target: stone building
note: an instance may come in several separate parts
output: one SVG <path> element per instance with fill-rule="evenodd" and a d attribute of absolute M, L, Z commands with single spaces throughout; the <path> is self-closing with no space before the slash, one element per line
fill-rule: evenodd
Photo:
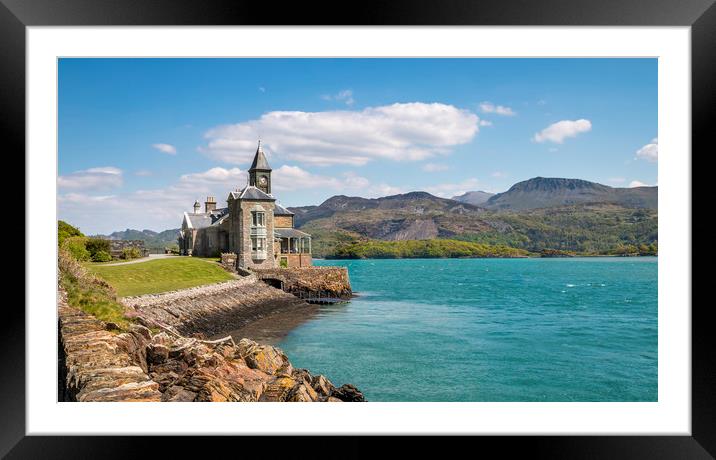
<path fill-rule="evenodd" d="M 201 205 L 197 199 L 193 206 L 193 213 L 185 212 L 178 241 L 181 253 L 185 255 L 212 256 L 228 252 L 237 254 L 237 264 L 243 268 L 301 267 L 311 265 L 311 235 L 294 228 L 294 214 L 277 203 L 271 191 L 271 170 L 259 141 L 258 147 L 249 172 L 249 183 L 242 189 L 229 192 L 226 208 L 217 208 L 215 197 L 207 197 L 204 206 L 204 212 L 200 212 Z"/>

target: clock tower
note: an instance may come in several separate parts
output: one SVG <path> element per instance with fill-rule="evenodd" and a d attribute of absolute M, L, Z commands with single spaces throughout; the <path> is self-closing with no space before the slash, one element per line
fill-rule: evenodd
<path fill-rule="evenodd" d="M 250 169 L 249 170 L 249 185 L 254 186 L 266 193 L 271 195 L 271 168 L 267 161 L 261 145 L 261 141 L 259 139 L 257 150 Z"/>

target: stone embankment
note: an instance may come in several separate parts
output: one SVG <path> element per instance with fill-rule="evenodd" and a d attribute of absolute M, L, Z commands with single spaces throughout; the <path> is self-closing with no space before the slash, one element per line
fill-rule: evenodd
<path fill-rule="evenodd" d="M 348 275 L 347 269 L 343 267 L 303 267 L 297 268 L 256 269 L 252 270 L 256 277 L 273 286 L 302 298 L 313 297 L 332 297 L 344 299 L 349 299 L 353 294 Z"/>
<path fill-rule="evenodd" d="M 251 275 L 227 282 L 159 294 L 123 298 L 122 302 L 128 307 L 127 315 L 147 325 L 154 323 L 175 328 L 177 332 L 187 335 L 198 333 L 208 337 L 230 330 L 238 329 L 255 320 L 279 311 L 289 310 L 295 308 L 307 307 L 306 303 L 292 295 L 267 285 L 259 281 L 256 276 Z"/>
<path fill-rule="evenodd" d="M 212 341 L 180 336 L 173 327 L 161 326 L 157 322 L 152 330 L 139 324 L 131 325 L 128 332 L 120 332 L 113 326 L 66 304 L 64 293 L 60 292 L 59 306 L 60 340 L 60 401 L 316 401 L 323 402 L 364 401 L 363 394 L 350 384 L 336 387 L 322 375 L 315 376 L 305 369 L 295 369 L 280 349 L 243 339 L 237 344 L 230 338 Z M 192 295 L 177 292 L 171 295 L 181 303 Z M 153 307 L 158 310 L 161 303 L 158 299 Z M 144 323 L 153 323 L 151 319 L 143 317 Z M 188 314 L 185 309 L 178 314 Z"/>

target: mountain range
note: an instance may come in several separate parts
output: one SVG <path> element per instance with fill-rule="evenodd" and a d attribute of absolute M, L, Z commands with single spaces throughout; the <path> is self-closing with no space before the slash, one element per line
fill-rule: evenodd
<path fill-rule="evenodd" d="M 166 247 L 177 243 L 177 237 L 180 230 L 178 227 L 177 229 L 171 229 L 160 232 L 156 232 L 148 229 L 142 230 L 127 229 L 122 231 L 117 231 L 107 235 L 94 235 L 94 237 L 102 238 L 112 240 L 144 240 L 146 249 L 162 250 Z"/>
<path fill-rule="evenodd" d="M 373 240 L 397 241 L 445 238 L 492 244 L 501 244 L 531 251 L 552 249 L 591 253 L 607 253 L 621 246 L 657 243 L 658 237 L 658 187 L 616 188 L 579 179 L 537 177 L 514 184 L 507 192 L 493 194 L 482 191 L 471 191 L 449 199 L 418 191 L 372 199 L 339 195 L 329 198 L 319 205 L 288 208 L 295 213 L 295 226 L 313 235 L 313 251 L 316 258 L 332 254 L 339 245 L 360 241 Z M 160 249 L 176 243 L 178 228 L 160 232 L 127 229 L 103 237 L 111 239 L 143 239 L 149 249 Z"/>
<path fill-rule="evenodd" d="M 658 187 L 617 188 L 578 179 L 549 178 L 537 177 L 513 185 L 508 191 L 492 195 L 486 192 L 469 192 L 451 199 L 437 197 L 425 192 L 415 192 L 372 199 L 340 195 L 329 198 L 320 205 L 289 208 L 296 214 L 295 225 L 314 235 L 314 252 L 316 256 L 330 255 L 338 245 L 369 239 L 386 240 L 410 240 L 446 238 L 493 244 L 502 244 L 532 251 L 555 249 L 589 253 L 606 253 L 619 246 L 655 243 L 658 239 L 657 217 Z"/>

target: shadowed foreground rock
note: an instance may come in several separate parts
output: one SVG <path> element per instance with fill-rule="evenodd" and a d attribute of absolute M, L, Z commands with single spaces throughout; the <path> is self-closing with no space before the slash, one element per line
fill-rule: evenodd
<path fill-rule="evenodd" d="M 64 399 L 70 401 L 277 401 L 303 402 L 322 401 L 328 402 L 364 401 L 363 394 L 350 384 L 336 388 L 324 375 L 314 376 L 306 369 L 294 369 L 285 354 L 278 348 L 243 339 L 237 345 L 230 339 L 215 343 L 163 332 L 154 334 L 145 326 L 133 325 L 129 332 L 110 331 L 106 323 L 67 305 L 62 291 L 59 301 L 59 313 L 61 341 L 61 375 L 66 389 Z"/>

